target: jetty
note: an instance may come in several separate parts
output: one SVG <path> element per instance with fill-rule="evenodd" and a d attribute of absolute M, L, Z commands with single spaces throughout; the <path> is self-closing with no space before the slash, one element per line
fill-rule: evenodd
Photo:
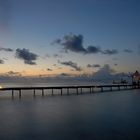
<path fill-rule="evenodd" d="M 60 93 L 61 97 L 64 93 L 67 95 L 71 94 L 70 90 L 74 90 L 77 95 L 84 93 L 84 91 L 82 90 L 87 89 L 88 91 L 88 93 L 102 92 L 109 91 L 127 90 L 138 89 L 140 89 L 140 84 L 113 84 L 109 85 L 86 85 L 88 86 L 83 85 L 67 86 L 51 86 L 35 87 L 10 87 L 0 88 L 0 91 L 11 91 L 11 97 L 14 98 L 14 92 L 17 91 L 18 91 L 18 97 L 21 98 L 24 93 L 24 91 L 31 90 L 33 91 L 33 97 L 37 96 L 36 95 L 36 90 L 40 90 L 41 92 L 41 96 L 45 96 L 45 92 L 46 94 L 47 90 L 51 90 L 51 95 L 55 95 L 55 90 L 60 90 Z"/>

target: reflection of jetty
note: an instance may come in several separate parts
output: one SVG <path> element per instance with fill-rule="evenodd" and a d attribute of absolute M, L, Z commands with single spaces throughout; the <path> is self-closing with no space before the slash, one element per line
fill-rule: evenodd
<path fill-rule="evenodd" d="M 33 91 L 33 95 L 35 98 L 36 94 L 36 90 L 41 90 L 42 96 L 44 96 L 47 91 L 47 90 L 51 90 L 51 94 L 54 95 L 54 90 L 60 90 L 60 95 L 66 94 L 68 95 L 70 94 L 70 90 L 74 89 L 76 94 L 80 94 L 84 93 L 83 90 L 84 89 L 89 89 L 90 94 L 91 93 L 98 92 L 110 91 L 123 90 L 138 89 L 140 88 L 140 84 L 120 84 L 116 85 L 117 84 L 113 85 L 103 85 L 91 86 L 93 85 L 83 86 L 78 85 L 76 86 L 62 86 L 46 87 L 14 87 L 0 88 L 0 91 L 11 91 L 12 95 L 12 99 L 14 96 L 14 91 L 18 91 L 19 97 L 20 99 L 22 95 L 22 91 L 28 90 L 32 90 Z"/>

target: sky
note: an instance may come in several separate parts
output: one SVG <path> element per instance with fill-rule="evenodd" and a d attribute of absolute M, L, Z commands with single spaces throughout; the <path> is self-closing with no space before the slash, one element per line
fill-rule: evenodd
<path fill-rule="evenodd" d="M 17 76 L 41 76 L 72 75 L 93 74 L 99 72 L 106 71 L 110 73 L 126 73 L 133 72 L 136 70 L 140 70 L 140 66 L 139 62 L 140 56 L 140 0 L 0 0 L 0 75 Z"/>

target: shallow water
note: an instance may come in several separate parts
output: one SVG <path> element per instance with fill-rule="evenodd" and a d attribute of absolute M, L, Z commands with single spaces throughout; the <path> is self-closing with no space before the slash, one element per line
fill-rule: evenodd
<path fill-rule="evenodd" d="M 83 139 L 90 140 L 100 140 L 104 139 L 123 140 L 135 140 L 140 139 L 140 90 L 128 90 L 126 91 L 120 91 L 99 93 L 78 95 L 60 96 L 45 96 L 43 99 L 40 95 L 35 98 L 29 98 L 25 97 L 21 99 L 16 98 L 13 100 L 10 98 L 0 98 L 0 140 L 38 140 L 42 139 L 53 140 L 79 140 Z"/>

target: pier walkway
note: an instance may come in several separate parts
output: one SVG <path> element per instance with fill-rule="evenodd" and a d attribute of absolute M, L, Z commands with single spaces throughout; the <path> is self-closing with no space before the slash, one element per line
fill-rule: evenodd
<path fill-rule="evenodd" d="M 14 91 L 18 91 L 19 98 L 23 97 L 22 96 L 23 91 L 22 93 L 22 91 L 28 90 L 32 90 L 33 91 L 33 95 L 35 98 L 36 94 L 36 90 L 41 90 L 42 96 L 46 95 L 45 94 L 46 89 L 47 90 L 51 90 L 51 94 L 54 95 L 54 90 L 60 90 L 60 95 L 64 95 L 63 94 L 65 91 L 68 96 L 70 94 L 70 90 L 73 89 L 75 90 L 75 94 L 81 94 L 83 93 L 83 89 L 89 89 L 89 93 L 93 93 L 98 91 L 99 92 L 109 91 L 124 90 L 136 89 L 140 88 L 140 85 L 124 84 L 113 84 L 109 85 L 89 85 L 85 86 L 81 85 L 83 86 L 78 85 L 74 86 L 54 86 L 48 87 L 50 86 L 42 87 L 12 87 L 0 88 L 0 91 L 11 91 L 11 95 L 13 99 L 14 97 Z"/>

